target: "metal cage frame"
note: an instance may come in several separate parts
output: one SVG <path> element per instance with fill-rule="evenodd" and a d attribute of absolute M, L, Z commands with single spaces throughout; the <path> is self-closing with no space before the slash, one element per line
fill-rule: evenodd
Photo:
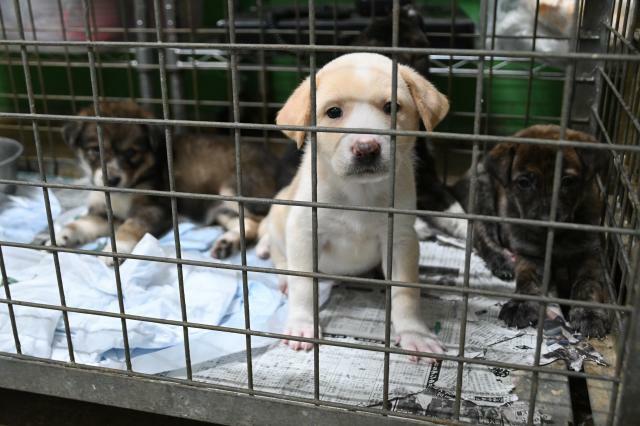
<path fill-rule="evenodd" d="M 235 28 L 235 1 L 220 2 L 226 9 L 229 28 L 221 30 L 191 29 L 190 42 L 177 39 L 190 31 L 175 26 L 174 1 L 135 1 L 136 26 L 99 30 L 124 33 L 125 41 L 97 41 L 94 36 L 96 29 L 91 0 L 83 0 L 85 41 L 67 41 L 68 28 L 60 15 L 63 40 L 47 41 L 37 39 L 30 0 L 28 12 L 21 8 L 21 0 L 12 0 L 18 24 L 18 38 L 9 38 L 1 15 L 3 63 L 8 66 L 13 88 L 2 96 L 12 100 L 14 112 L 0 112 L 0 118 L 19 123 L 2 126 L 33 138 L 39 181 L 0 180 L 0 184 L 26 185 L 42 188 L 52 246 L 45 249 L 53 255 L 60 300 L 58 306 L 13 299 L 2 254 L 2 246 L 43 250 L 40 245 L 0 241 L 0 267 L 4 292 L 0 302 L 8 307 L 17 354 L 0 353 L 0 386 L 15 389 L 222 423 L 262 423 L 266 416 L 274 423 L 293 424 L 295 414 L 312 423 L 388 424 L 421 421 L 444 421 L 389 411 L 389 354 L 420 355 L 458 362 L 453 423 L 460 418 L 463 365 L 469 363 L 522 370 L 532 374 L 528 424 L 532 424 L 540 373 L 611 382 L 613 389 L 607 424 L 626 424 L 640 414 L 637 399 L 640 393 L 635 377 L 640 373 L 640 208 L 638 185 L 640 178 L 640 52 L 630 31 L 637 22 L 639 5 L 632 0 L 577 1 L 569 53 L 496 50 L 494 44 L 496 33 L 486 25 L 492 8 L 495 19 L 497 1 L 482 0 L 479 30 L 469 37 L 479 40 L 480 49 L 398 47 L 400 0 L 393 0 L 393 45 L 387 48 L 316 44 L 316 0 L 308 0 L 308 27 L 288 34 L 308 36 L 308 44 L 265 44 L 265 36 L 278 30 L 260 29 L 261 43 L 237 43 L 237 35 L 248 30 Z M 475 213 L 472 201 L 466 214 L 394 208 L 355 207 L 317 201 L 317 132 L 385 134 L 391 136 L 392 146 L 390 191 L 393 195 L 395 184 L 395 136 L 420 136 L 456 142 L 471 150 L 471 201 L 477 188 L 477 166 L 482 149 L 489 143 L 506 142 L 560 147 L 577 146 L 611 153 L 611 173 L 599 183 L 605 199 L 611 199 L 599 226 L 488 216 Z M 382 213 L 388 216 L 388 240 L 393 241 L 393 217 L 398 214 L 431 217 L 448 217 L 545 227 L 547 231 L 547 246 L 541 296 L 533 296 L 470 288 L 469 273 L 472 248 L 472 226 L 467 231 L 463 287 L 449 287 L 423 282 L 410 283 L 322 273 L 318 270 L 317 209 L 342 209 Z M 315 121 L 315 78 L 318 53 L 338 54 L 357 51 L 389 54 L 393 61 L 392 82 L 397 82 L 398 53 L 429 54 L 437 72 L 449 77 L 461 75 L 475 79 L 474 113 L 456 113 L 473 119 L 473 133 L 409 131 L 396 130 L 396 114 L 393 110 L 390 130 L 320 128 Z M 80 122 L 96 122 L 103 176 L 107 177 L 102 129 L 104 123 L 148 124 L 163 128 L 167 144 L 170 191 L 160 191 L 105 187 L 50 182 L 47 177 L 49 163 L 42 135 L 45 131 L 51 146 L 51 130 L 71 116 L 49 112 L 47 105 L 52 100 L 69 101 L 75 111 L 78 102 L 91 101 L 96 117 L 73 117 Z M 482 123 L 493 115 L 483 107 L 485 80 L 500 77 L 499 61 L 519 61 L 530 66 L 518 76 L 528 81 L 528 103 L 534 78 L 564 79 L 560 118 L 561 138 L 557 141 L 490 135 Z M 544 309 L 549 303 L 607 309 L 615 314 L 618 334 L 617 360 L 612 376 L 552 369 L 540 365 Z M 271 131 L 300 130 L 310 133 L 309 146 L 313 160 L 313 201 L 307 202 L 243 197 L 240 142 L 246 129 L 264 133 L 255 140 L 278 141 Z M 480 295 L 540 302 L 534 366 L 470 358 L 464 355 L 468 296 Z M 462 295 L 464 302 L 458 356 L 419 353 L 392 347 L 390 340 L 391 286 L 412 287 Z M 303 206 L 312 208 L 314 265 L 312 271 L 293 271 L 247 266 L 243 206 L 246 202 Z M 620 270 L 620 278 L 608 277 L 610 283 L 617 282 L 615 304 L 562 299 L 548 295 L 554 236 L 557 229 L 569 229 L 606 235 L 605 258 L 609 271 Z M 229 129 L 235 142 L 238 197 L 176 192 L 172 158 L 173 132 L 189 128 Z M 337 342 L 319 338 L 318 279 L 367 284 L 385 289 L 385 346 Z M 314 278 L 314 339 L 251 330 L 247 272 L 261 272 Z M 177 198 L 233 201 L 240 205 L 241 265 L 182 259 L 178 227 Z M 319 386 L 319 345 L 334 345 L 384 353 L 383 409 L 358 407 L 321 400 Z M 111 193 L 143 194 L 170 198 L 176 253 L 173 259 L 117 253 Z M 296 340 L 314 344 L 314 397 L 294 398 L 253 389 L 251 336 Z M 187 315 L 182 264 L 234 270 L 242 273 L 245 323 L 242 329 L 189 322 Z M 55 189 L 101 191 L 105 195 L 112 253 L 57 247 L 48 193 Z M 132 315 L 125 311 L 118 259 L 140 259 L 177 265 L 182 317 L 181 321 Z M 192 381 L 189 328 L 222 331 L 246 336 L 248 388 L 232 388 Z M 120 312 L 112 313 L 67 306 L 58 253 L 113 257 Z M 132 369 L 126 321 L 146 321 L 183 328 L 187 380 L 140 374 Z M 75 362 L 68 313 L 78 313 L 120 318 L 126 358 L 126 372 L 86 366 Z M 22 355 L 19 332 L 14 315 L 14 305 L 62 311 L 70 362 L 64 363 Z M 307 126 L 280 126 L 267 123 L 268 111 L 282 105 L 268 98 L 265 73 L 281 71 L 311 75 L 311 124 Z M 162 119 L 132 119 L 100 116 L 100 101 L 113 99 L 100 86 L 100 71 L 109 67 L 127 69 L 130 88 L 135 70 L 139 73 L 140 103 L 161 105 Z M 183 98 L 178 70 L 196 71 L 208 67 L 228 71 L 231 103 Z M 89 69 L 92 95 L 46 95 L 42 74 L 43 65 L 65 68 L 72 88 L 70 68 Z M 240 101 L 239 71 L 259 71 L 260 101 Z M 186 106 L 197 108 L 205 104 L 229 107 L 230 121 L 208 121 L 196 114 L 195 119 L 187 119 Z M 601 143 L 575 143 L 564 139 L 565 131 L 572 124 L 581 125 L 600 137 Z M 297 56 L 297 66 L 267 65 L 264 52 L 287 52 Z M 552 59 L 566 61 L 565 73 L 545 74 L 534 61 Z M 134 52 L 135 60 L 111 63 L 100 54 L 108 48 Z M 16 51 L 24 74 L 26 94 L 18 93 L 11 70 Z M 561 150 L 556 157 L 551 218 L 555 217 L 560 184 Z M 240 109 L 246 106 L 262 110 L 262 123 L 241 122 Z M 50 47 L 64 48 L 64 60 L 42 59 L 38 49 Z M 214 43 L 193 41 L 195 32 L 226 36 L 228 41 Z M 159 72 L 160 98 L 154 97 L 149 81 L 151 72 Z M 242 52 L 256 53 L 258 65 L 238 62 Z M 86 51 L 86 62 L 70 59 L 70 50 Z M 151 5 L 154 23 L 147 27 L 144 8 Z M 393 247 L 390 243 L 385 261 L 390 271 Z M 31 37 L 22 23 L 27 14 L 31 20 Z M 264 1 L 256 0 L 258 14 L 264 14 Z M 534 117 L 527 108 L 526 121 L 550 117 Z M 28 102 L 28 112 L 21 111 L 20 102 Z M 397 86 L 392 83 L 394 111 Z M 310 56 L 308 64 L 301 63 L 302 54 Z M 194 78 L 194 92 L 198 92 L 198 78 Z M 212 57 L 228 62 L 209 62 Z M 104 391 L 98 395 L 93 384 Z M 536 0 L 536 17 L 541 3 Z M 34 88 L 37 77 L 40 93 Z"/>

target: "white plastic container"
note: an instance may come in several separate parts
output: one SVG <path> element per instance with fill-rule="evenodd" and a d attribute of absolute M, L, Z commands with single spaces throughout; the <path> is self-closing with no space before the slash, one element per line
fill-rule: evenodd
<path fill-rule="evenodd" d="M 12 139 L 0 137 L 0 179 L 15 180 L 17 171 L 17 161 L 23 151 L 23 146 L 18 142 Z M 15 191 L 15 186 L 0 183 L 0 192 L 7 193 L 11 193 Z"/>

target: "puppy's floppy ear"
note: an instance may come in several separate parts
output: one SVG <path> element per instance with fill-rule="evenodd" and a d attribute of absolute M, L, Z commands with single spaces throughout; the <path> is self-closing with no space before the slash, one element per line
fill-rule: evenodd
<path fill-rule="evenodd" d="M 146 131 L 147 135 L 151 149 L 155 154 L 166 154 L 166 143 L 165 134 L 161 126 L 144 124 Z"/>
<path fill-rule="evenodd" d="M 449 103 L 447 98 L 441 93 L 428 81 L 417 72 L 408 66 L 399 65 L 398 72 L 407 85 L 426 129 L 429 131 L 433 130 L 438 123 L 445 117 L 449 110 Z"/>
<path fill-rule="evenodd" d="M 595 177 L 598 174 L 603 174 L 609 164 L 610 154 L 609 150 L 601 150 L 585 148 L 576 148 L 576 152 L 582 164 L 584 179 L 588 181 Z M 593 140 L 589 140 L 589 142 L 596 142 L 594 138 Z"/>
<path fill-rule="evenodd" d="M 308 76 L 295 90 L 290 96 L 285 104 L 277 114 L 276 121 L 276 125 L 288 125 L 305 126 L 310 124 L 310 81 Z M 305 131 L 282 130 L 285 135 L 296 142 L 298 148 L 301 148 L 305 139 Z"/>
<path fill-rule="evenodd" d="M 71 148 L 74 149 L 78 147 L 79 137 L 84 127 L 84 123 L 80 122 L 72 121 L 64 125 L 62 132 L 65 143 Z"/>
<path fill-rule="evenodd" d="M 485 156 L 484 163 L 485 168 L 489 174 L 500 182 L 503 186 L 507 186 L 511 178 L 511 169 L 516 149 L 515 144 L 509 143 L 503 143 L 496 146 Z"/>
<path fill-rule="evenodd" d="M 152 152 L 157 156 L 166 156 L 166 141 L 164 127 L 158 125 L 148 124 L 140 124 L 148 140 Z M 129 112 L 121 113 L 123 116 L 140 118 L 145 119 L 153 119 L 155 118 L 154 114 L 136 103 L 128 101 L 122 104 L 122 106 L 127 108 Z"/>

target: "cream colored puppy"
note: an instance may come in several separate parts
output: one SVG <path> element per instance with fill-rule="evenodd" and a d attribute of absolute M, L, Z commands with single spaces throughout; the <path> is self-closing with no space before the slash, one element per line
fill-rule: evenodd
<path fill-rule="evenodd" d="M 395 215 L 392 268 L 391 278 L 387 273 L 387 214 L 329 209 L 318 209 L 318 235 L 319 271 L 326 273 L 356 275 L 364 273 L 381 264 L 385 275 L 393 280 L 416 283 L 418 279 L 419 246 L 414 228 L 415 216 Z M 316 75 L 317 125 L 328 127 L 390 129 L 392 61 L 379 54 L 357 53 L 341 56 L 323 67 Z M 390 203 L 390 136 L 384 135 L 341 133 L 317 133 L 317 200 L 321 202 L 360 206 L 388 207 Z M 262 228 L 264 236 L 257 250 L 265 257 L 269 252 L 278 268 L 311 272 L 313 263 L 312 246 L 312 213 L 309 207 L 274 205 Z M 448 112 L 448 100 L 413 69 L 399 64 L 397 91 L 397 129 L 418 130 L 420 118 L 430 131 Z M 403 349 L 440 353 L 444 350 L 421 318 L 419 288 L 392 287 L 392 321 L 397 339 Z M 287 276 L 287 281 L 290 304 L 286 334 L 313 338 L 312 279 L 303 277 Z M 416 197 L 413 164 L 414 137 L 398 136 L 397 140 L 396 163 L 395 204 L 397 208 L 416 209 Z M 308 77 L 293 93 L 277 115 L 277 125 L 310 125 L 310 83 Z M 291 184 L 280 192 L 276 198 L 311 202 L 311 150 L 307 148 L 300 167 Z M 302 148 L 306 134 L 301 131 L 283 131 Z M 285 340 L 294 349 L 310 349 L 313 344 Z"/>

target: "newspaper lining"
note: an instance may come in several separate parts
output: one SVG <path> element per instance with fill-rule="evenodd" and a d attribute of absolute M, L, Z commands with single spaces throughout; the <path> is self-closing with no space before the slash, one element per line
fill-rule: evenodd
<path fill-rule="evenodd" d="M 360 406 L 376 406 L 382 403 L 384 353 L 335 346 L 321 345 L 319 350 L 320 400 Z M 390 358 L 389 395 L 393 410 L 440 417 L 451 416 L 457 380 L 458 362 L 449 361 L 433 364 L 410 362 L 407 356 L 392 354 Z M 536 330 L 532 328 L 523 330 L 509 329 L 498 319 L 499 308 L 506 300 L 471 295 L 468 299 L 467 324 L 464 356 L 524 365 L 533 365 L 536 346 Z M 335 286 L 328 303 L 319 314 L 324 337 L 339 342 L 382 346 L 384 341 L 384 298 L 382 292 Z M 519 402 L 511 376 L 506 369 L 465 363 L 462 372 L 462 417 L 480 423 L 516 424 L 526 422 L 528 405 Z M 313 398 L 313 352 L 295 352 L 278 342 L 265 350 L 253 351 L 253 377 L 255 389 L 296 397 Z M 550 320 L 545 322 L 545 337 L 541 347 L 540 366 L 563 358 L 571 368 L 579 369 L 585 359 L 601 363 L 606 361 L 589 345 L 578 346 L 580 340 L 573 337 L 557 306 L 550 306 L 546 312 Z M 449 355 L 458 355 L 463 298 L 458 294 L 431 292 L 423 301 L 424 320 L 444 344 Z M 464 245 L 455 239 L 438 237 L 437 241 L 421 242 L 421 274 L 444 285 L 462 285 L 464 278 L 457 268 L 464 263 Z M 247 385 L 246 356 L 241 353 L 193 366 L 193 379 L 236 387 Z M 514 283 L 501 281 L 488 271 L 481 259 L 474 255 L 471 260 L 469 285 L 474 288 L 499 289 L 506 292 L 513 291 Z M 536 412 L 534 416 L 535 424 L 546 418 L 545 414 Z M 167 374 L 183 378 L 185 371 L 175 371 Z"/>

